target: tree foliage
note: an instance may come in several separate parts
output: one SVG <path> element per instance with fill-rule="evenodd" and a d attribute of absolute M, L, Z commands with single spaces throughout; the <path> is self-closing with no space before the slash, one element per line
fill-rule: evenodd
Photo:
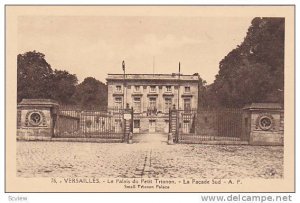
<path fill-rule="evenodd" d="M 53 99 L 62 104 L 68 104 L 92 107 L 107 106 L 107 86 L 94 78 L 88 77 L 82 83 L 78 85 L 78 80 L 75 74 L 71 74 L 67 71 L 63 70 L 53 70 L 50 65 L 45 59 L 45 55 L 35 51 L 27 52 L 23 54 L 19 54 L 17 58 L 17 99 L 19 103 L 24 98 L 38 98 Z"/>
<path fill-rule="evenodd" d="M 61 103 L 66 104 L 77 104 L 71 98 L 75 92 L 76 91 L 76 87 L 78 80 L 75 74 L 71 74 L 66 71 L 59 70 L 55 70 L 49 77 L 48 81 L 49 81 L 47 89 L 49 92 L 49 98 L 55 99 Z"/>
<path fill-rule="evenodd" d="M 106 107 L 107 105 L 107 86 L 103 83 L 96 79 L 92 77 L 88 77 L 84 79 L 84 81 L 77 86 L 76 89 L 75 93 L 72 98 L 78 105 L 83 106 L 87 108 L 102 107 Z"/>
<path fill-rule="evenodd" d="M 17 96 L 18 102 L 25 98 L 45 98 L 49 97 L 49 92 L 47 91 L 47 87 L 49 76 L 53 71 L 50 66 L 45 59 L 45 55 L 34 51 L 32 52 L 28 52 L 24 54 L 19 54 L 17 57 Z"/>
<path fill-rule="evenodd" d="M 284 18 L 254 18 L 248 30 L 247 35 L 241 45 L 229 53 L 219 64 L 219 72 L 216 76 L 214 83 L 205 89 L 205 100 L 215 99 L 218 103 L 214 105 L 230 107 L 241 107 L 248 103 L 257 102 L 278 102 L 283 103 L 284 83 Z"/>

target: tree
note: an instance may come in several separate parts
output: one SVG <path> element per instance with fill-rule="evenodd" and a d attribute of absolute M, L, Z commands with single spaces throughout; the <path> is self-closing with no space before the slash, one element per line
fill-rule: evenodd
<path fill-rule="evenodd" d="M 53 71 L 50 65 L 45 59 L 45 55 L 35 51 L 32 51 L 22 54 L 17 55 L 17 99 L 19 103 L 24 98 L 38 98 L 53 99 L 57 101 L 61 104 L 67 104 L 78 105 L 89 108 L 90 107 L 107 107 L 107 86 L 103 83 L 91 77 L 86 78 L 81 84 L 77 85 L 78 80 L 75 74 L 71 74 L 67 71 L 63 70 L 55 70 Z"/>
<path fill-rule="evenodd" d="M 17 97 L 18 103 L 24 98 L 49 98 L 49 93 L 47 89 L 48 80 L 53 71 L 50 66 L 45 59 L 45 55 L 35 51 L 31 51 L 33 52 L 28 52 L 24 54 L 19 54 L 17 57 Z"/>
<path fill-rule="evenodd" d="M 254 18 L 248 30 L 247 35 L 241 45 L 229 53 L 219 64 L 219 71 L 214 82 L 210 87 L 206 95 L 214 95 L 219 105 L 229 107 L 241 107 L 248 103 L 257 102 L 279 102 L 283 103 L 284 85 L 284 18 Z"/>
<path fill-rule="evenodd" d="M 84 79 L 84 81 L 77 86 L 76 89 L 75 93 L 72 98 L 73 101 L 80 106 L 87 108 L 103 108 L 107 106 L 107 86 L 103 83 L 96 79 L 92 77 L 88 77 Z"/>
<path fill-rule="evenodd" d="M 55 70 L 50 76 L 49 74 L 48 81 L 49 81 L 47 89 L 49 92 L 49 97 L 56 100 L 57 101 L 62 104 L 74 104 L 74 102 L 71 98 L 75 92 L 76 91 L 76 87 L 78 80 L 75 74 L 70 74 L 69 72 L 60 70 Z"/>

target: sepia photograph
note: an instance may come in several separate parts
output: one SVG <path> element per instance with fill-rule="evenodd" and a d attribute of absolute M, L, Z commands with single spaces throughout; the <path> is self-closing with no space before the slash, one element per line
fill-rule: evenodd
<path fill-rule="evenodd" d="M 234 191 L 261 192 L 290 192 L 294 190 L 294 6 L 92 6 L 8 6 L 6 8 L 6 95 L 6 110 L 13 110 L 13 115 L 7 115 L 6 150 L 6 190 L 13 192 L 77 192 L 218 192 Z"/>

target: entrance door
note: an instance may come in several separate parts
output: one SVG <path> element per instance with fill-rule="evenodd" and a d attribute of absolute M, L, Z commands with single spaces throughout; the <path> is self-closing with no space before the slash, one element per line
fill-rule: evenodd
<path fill-rule="evenodd" d="M 190 130 L 190 122 L 188 120 L 184 120 L 183 123 L 183 132 L 184 134 L 188 134 Z"/>
<path fill-rule="evenodd" d="M 133 127 L 133 133 L 139 133 L 140 131 L 140 120 L 134 120 Z"/>
<path fill-rule="evenodd" d="M 154 120 L 149 120 L 149 133 L 155 133 L 156 125 L 156 121 Z"/>

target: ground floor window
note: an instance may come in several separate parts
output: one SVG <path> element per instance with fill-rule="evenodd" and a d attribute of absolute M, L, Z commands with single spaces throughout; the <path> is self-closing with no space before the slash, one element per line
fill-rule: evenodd
<path fill-rule="evenodd" d="M 140 120 L 134 120 L 134 128 L 140 128 Z"/>

